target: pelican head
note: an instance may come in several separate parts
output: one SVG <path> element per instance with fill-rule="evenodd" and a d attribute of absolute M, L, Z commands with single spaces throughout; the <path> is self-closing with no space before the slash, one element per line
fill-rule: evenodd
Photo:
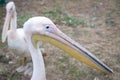
<path fill-rule="evenodd" d="M 78 60 L 86 64 L 91 67 L 104 72 L 108 72 L 112 73 L 113 71 L 96 57 L 91 53 L 75 41 L 66 35 L 56 27 L 56 26 L 49 18 L 43 17 L 35 17 L 31 18 L 27 21 L 25 23 L 23 28 L 27 37 L 28 35 L 30 39 L 31 37 L 32 42 L 34 47 L 37 48 L 37 43 L 40 41 L 47 42 L 61 49 L 65 52 L 67 53 Z"/>
<path fill-rule="evenodd" d="M 14 12 L 16 9 L 15 10 L 15 6 L 14 2 L 10 2 L 6 5 L 6 9 L 9 14 L 14 13 Z"/>
<path fill-rule="evenodd" d="M 3 27 L 2 36 L 2 42 L 5 42 L 7 35 L 8 29 L 9 29 L 11 24 L 10 24 L 12 19 L 14 19 L 12 18 L 16 16 L 16 11 L 14 2 L 9 2 L 6 6 L 6 15 L 5 22 Z M 15 23 L 14 25 L 16 25 Z"/>

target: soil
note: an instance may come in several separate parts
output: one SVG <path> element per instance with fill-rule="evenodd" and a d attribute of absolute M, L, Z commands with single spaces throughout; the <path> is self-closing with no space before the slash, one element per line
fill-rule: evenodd
<path fill-rule="evenodd" d="M 44 46 L 47 55 L 45 58 L 46 74 L 47 80 L 119 80 L 120 78 L 120 1 L 118 0 L 12 0 L 15 2 L 17 11 L 17 16 L 29 15 L 36 16 L 43 16 L 43 13 L 51 10 L 55 10 L 58 6 L 59 7 L 66 13 L 70 16 L 78 18 L 91 19 L 90 24 L 94 24 L 94 27 L 88 26 L 81 24 L 75 26 L 71 26 L 64 24 L 56 24 L 59 28 L 59 29 L 78 42 L 87 49 L 94 54 L 114 71 L 114 74 L 106 74 L 90 68 L 82 63 L 76 60 L 59 49 L 49 44 L 45 43 Z M 30 76 L 25 76 L 21 73 L 17 73 L 14 69 L 20 66 L 19 61 L 16 62 L 16 53 L 14 53 L 7 47 L 7 43 L 3 44 L 0 39 L 0 80 L 30 80 Z M 5 4 L 1 5 L 0 6 L 0 31 L 2 31 L 2 27 L 4 22 L 5 14 Z M 23 25 L 18 22 L 18 27 L 20 27 Z M 24 56 L 19 56 L 19 60 L 22 57 Z M 13 62 L 12 64 L 10 63 Z"/>

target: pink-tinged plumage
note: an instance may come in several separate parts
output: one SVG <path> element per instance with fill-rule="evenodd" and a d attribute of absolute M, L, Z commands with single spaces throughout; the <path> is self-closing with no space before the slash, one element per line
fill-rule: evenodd
<path fill-rule="evenodd" d="M 13 52 L 19 54 L 17 55 L 21 55 L 25 57 L 29 57 L 30 56 L 29 51 L 27 45 L 25 41 L 25 35 L 23 29 L 24 28 L 19 28 L 21 29 L 16 29 L 16 31 L 9 30 L 8 33 L 7 42 L 9 47 Z"/>
<path fill-rule="evenodd" d="M 33 66 L 33 74 L 31 80 L 46 80 L 45 67 L 42 55 L 42 52 L 40 48 L 39 50 L 39 43 L 43 42 L 41 41 L 47 42 L 61 49 L 78 60 L 81 61 L 91 67 L 101 71 L 106 72 L 112 73 L 114 71 L 111 69 L 91 53 L 83 47 L 80 44 L 73 40 L 58 29 L 54 23 L 48 18 L 44 17 L 39 17 L 41 16 L 31 18 L 27 21 L 24 23 L 24 27 L 19 29 L 15 29 L 17 28 L 17 19 L 16 15 L 15 6 L 13 2 L 11 2 L 6 5 L 7 12 L 6 18 L 2 34 L 2 42 L 5 42 L 6 38 L 8 39 L 8 46 L 12 48 L 13 49 L 17 50 L 18 52 L 23 51 L 23 53 L 26 51 L 30 52 L 31 58 L 32 56 Z M 10 29 L 8 32 L 9 27 L 10 25 Z"/>
<path fill-rule="evenodd" d="M 2 42 L 5 42 L 7 38 L 8 47 L 14 51 L 14 52 L 19 54 L 20 55 L 24 55 L 27 56 L 25 57 L 30 56 L 29 53 L 29 51 L 26 43 L 24 37 L 25 39 L 25 35 L 23 29 L 24 28 L 21 28 L 17 29 L 17 15 L 14 2 L 9 2 L 6 6 L 6 15 L 5 22 L 3 27 L 2 36 Z"/>
<path fill-rule="evenodd" d="M 33 74 L 31 80 L 46 80 L 45 69 L 42 55 L 41 54 L 41 50 L 39 50 L 38 45 L 39 43 L 43 41 L 43 42 L 47 42 L 61 49 L 69 54 L 80 61 L 81 61 L 91 67 L 96 69 L 100 71 L 111 73 L 113 72 L 112 69 L 111 69 L 107 66 L 91 53 L 83 47 L 80 44 L 73 40 L 58 29 L 56 26 L 49 18 L 43 17 L 37 16 L 39 17 L 33 17 L 29 19 L 29 20 L 25 22 L 23 28 L 25 32 L 26 37 L 25 38 L 26 41 L 31 55 L 32 56 L 33 66 Z"/>
<path fill-rule="evenodd" d="M 31 58 L 27 43 L 26 44 L 25 35 L 23 28 L 17 28 L 17 15 L 15 6 L 14 2 L 9 2 L 6 6 L 6 15 L 5 22 L 3 27 L 2 36 L 2 42 L 5 42 L 7 38 L 7 43 L 9 48 L 15 53 L 18 53 L 16 54 L 23 58 L 28 57 L 26 58 Z M 25 75 L 31 75 L 32 70 L 33 69 L 29 67 L 29 63 L 27 66 L 26 64 L 26 66 L 23 65 L 16 69 L 18 72 L 24 72 Z M 40 47 L 43 45 L 38 45 L 40 50 L 42 51 L 44 57 L 45 52 L 44 54 L 44 49 Z M 30 68 L 30 69 L 30 73 L 26 73 L 29 71 L 25 70 L 25 67 L 27 67 L 28 66 L 28 68 L 26 69 Z M 25 64 L 24 62 L 23 64 Z"/>

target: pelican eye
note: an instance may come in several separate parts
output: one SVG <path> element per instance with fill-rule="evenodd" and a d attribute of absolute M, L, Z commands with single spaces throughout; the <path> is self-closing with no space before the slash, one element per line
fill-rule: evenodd
<path fill-rule="evenodd" d="M 14 9 L 10 8 L 10 12 L 11 11 Z"/>
<path fill-rule="evenodd" d="M 45 28 L 46 31 L 50 32 L 54 32 L 55 31 L 53 27 L 49 25 L 46 25 Z"/>
<path fill-rule="evenodd" d="M 46 29 L 49 29 L 49 26 L 46 26 Z"/>

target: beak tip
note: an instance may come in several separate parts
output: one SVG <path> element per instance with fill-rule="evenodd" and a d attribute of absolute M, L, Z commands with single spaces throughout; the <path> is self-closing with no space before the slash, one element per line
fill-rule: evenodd
<path fill-rule="evenodd" d="M 114 73 L 115 72 L 111 69 L 110 73 Z"/>
<path fill-rule="evenodd" d="M 114 73 L 114 72 L 110 67 L 106 66 L 105 68 L 104 66 L 104 72 L 107 73 Z"/>

